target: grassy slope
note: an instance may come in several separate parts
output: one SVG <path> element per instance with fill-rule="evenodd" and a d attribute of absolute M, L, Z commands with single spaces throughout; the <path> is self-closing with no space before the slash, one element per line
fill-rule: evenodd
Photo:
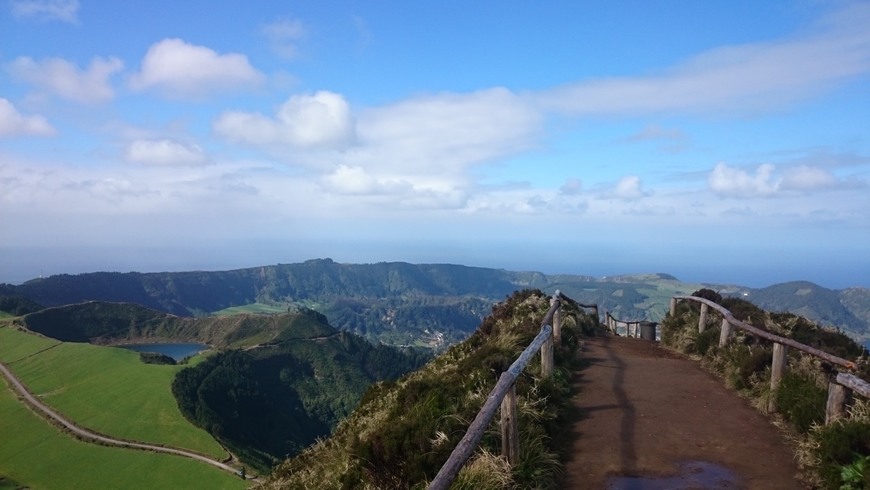
<path fill-rule="evenodd" d="M 138 354 L 128 350 L 73 343 L 62 343 L 6 327 L 0 329 L 0 359 L 12 369 L 28 387 L 48 404 L 86 428 L 118 438 L 176 446 L 204 453 L 219 459 L 226 457 L 226 453 L 210 435 L 189 423 L 181 414 L 171 391 L 171 383 L 175 373 L 184 366 L 150 365 L 141 363 Z"/>
<path fill-rule="evenodd" d="M 258 303 L 254 303 L 246 305 L 230 307 L 210 313 L 211 315 L 220 316 L 228 316 L 240 314 L 271 314 L 284 313 L 288 310 L 286 305 L 277 305 Z"/>
<path fill-rule="evenodd" d="M 243 489 L 247 485 L 237 477 L 202 463 L 176 456 L 101 446 L 82 442 L 62 433 L 26 408 L 4 383 L 0 383 L 0 430 L 4 440 L 0 447 L 0 474 L 23 485 L 38 489 L 103 488 L 148 489 L 163 488 Z"/>

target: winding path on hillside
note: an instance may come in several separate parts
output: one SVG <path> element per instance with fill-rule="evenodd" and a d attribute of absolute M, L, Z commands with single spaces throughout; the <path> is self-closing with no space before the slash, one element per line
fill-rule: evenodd
<path fill-rule="evenodd" d="M 618 337 L 596 337 L 585 342 L 582 355 L 589 364 L 578 373 L 574 381 L 579 393 L 574 400 L 578 418 L 571 429 L 573 445 L 572 458 L 566 463 L 564 488 L 589 489 L 775 489 L 792 490 L 802 487 L 796 476 L 798 472 L 793 450 L 786 444 L 784 435 L 744 399 L 724 387 L 722 383 L 694 362 L 648 341 Z"/>
<path fill-rule="evenodd" d="M 99 434 L 80 427 L 48 406 L 27 390 L 23 383 L 2 363 L 0 363 L 0 373 L 25 402 L 38 413 L 50 419 L 71 432 L 76 436 L 87 441 L 105 445 L 165 453 L 181 456 L 197 460 L 238 475 L 239 470 L 222 462 L 194 452 L 182 449 L 116 439 Z"/>

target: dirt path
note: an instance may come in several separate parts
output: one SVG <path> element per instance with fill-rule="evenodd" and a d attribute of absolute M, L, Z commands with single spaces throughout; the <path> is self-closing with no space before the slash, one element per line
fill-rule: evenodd
<path fill-rule="evenodd" d="M 175 448 L 115 439 L 101 435 L 75 425 L 74 423 L 43 403 L 39 399 L 29 392 L 23 384 L 4 364 L 0 363 L 0 374 L 23 399 L 29 405 L 38 412 L 71 432 L 78 437 L 88 441 L 106 445 L 118 446 L 128 448 L 167 453 L 190 458 L 212 465 L 223 470 L 238 474 L 239 470 L 222 462 L 194 452 Z"/>
<path fill-rule="evenodd" d="M 591 364 L 580 372 L 575 382 L 580 391 L 575 399 L 579 419 L 572 428 L 573 457 L 567 462 L 565 488 L 588 489 L 660 489 L 729 488 L 794 490 L 802 487 L 795 477 L 798 471 L 792 452 L 777 429 L 744 400 L 728 390 L 695 362 L 681 357 L 646 341 L 616 337 L 602 337 L 588 340 L 581 355 Z M 712 464 L 734 473 L 732 482 L 722 476 L 712 477 L 719 482 L 701 486 L 672 478 L 669 484 L 646 483 L 616 476 L 636 476 L 663 477 L 678 474 L 680 464 L 699 461 Z M 701 473 L 697 465 L 684 471 Z"/>

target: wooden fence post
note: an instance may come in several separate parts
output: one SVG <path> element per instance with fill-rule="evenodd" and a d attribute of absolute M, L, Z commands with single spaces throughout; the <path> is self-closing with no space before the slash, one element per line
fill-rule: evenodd
<path fill-rule="evenodd" d="M 516 387 L 515 382 L 507 392 L 501 404 L 501 410 L 500 423 L 502 443 L 502 455 L 512 467 L 519 461 L 519 436 L 517 414 L 517 402 Z"/>
<path fill-rule="evenodd" d="M 551 376 L 554 368 L 553 345 L 553 338 L 551 335 L 543 344 L 540 351 L 541 355 L 541 374 L 542 378 L 547 378 Z"/>
<path fill-rule="evenodd" d="M 828 394 L 826 406 L 825 424 L 829 424 L 844 416 L 845 412 L 845 405 L 847 394 L 847 388 L 839 384 L 835 381 L 829 381 Z"/>
<path fill-rule="evenodd" d="M 706 329 L 706 323 L 708 311 L 708 305 L 705 303 L 701 303 L 699 323 L 698 326 L 698 332 L 703 333 Z"/>
<path fill-rule="evenodd" d="M 670 300 L 670 315 L 673 316 L 675 315 L 676 311 L 677 299 L 673 296 Z"/>
<path fill-rule="evenodd" d="M 561 345 L 561 327 L 562 323 L 561 318 L 561 307 L 555 310 L 553 317 L 553 340 L 556 345 Z M 551 301 L 551 306 L 556 300 L 554 297 Z"/>
<path fill-rule="evenodd" d="M 776 413 L 778 408 L 776 405 L 776 392 L 786 369 L 787 363 L 787 347 L 783 344 L 774 341 L 773 348 L 773 358 L 771 368 L 771 375 L 770 396 L 768 400 L 768 413 Z"/>
<path fill-rule="evenodd" d="M 600 322 L 599 313 L 597 305 L 595 305 L 592 309 L 594 310 L 593 311 L 596 327 L 600 326 Z"/>
<path fill-rule="evenodd" d="M 727 318 L 723 318 L 722 322 L 719 343 L 719 347 L 726 347 L 730 339 L 732 328 L 731 324 L 728 322 Z"/>

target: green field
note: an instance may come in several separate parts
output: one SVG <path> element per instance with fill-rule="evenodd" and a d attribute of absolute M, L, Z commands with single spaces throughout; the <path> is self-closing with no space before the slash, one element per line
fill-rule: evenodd
<path fill-rule="evenodd" d="M 140 441 L 189 449 L 220 459 L 226 458 L 227 453 L 207 432 L 192 425 L 181 415 L 171 391 L 171 384 L 174 374 L 184 366 L 144 364 L 140 361 L 138 353 L 123 349 L 76 343 L 65 343 L 20 331 L 13 327 L 0 327 L 0 359 L 42 400 L 81 426 L 100 433 L 121 439 Z"/>
<path fill-rule="evenodd" d="M 274 314 L 287 312 L 287 305 L 280 305 L 257 303 L 227 308 L 211 313 L 216 316 L 228 316 L 242 314 Z"/>
<path fill-rule="evenodd" d="M 0 475 L 18 484 L 37 489 L 106 488 L 143 489 L 165 488 L 246 489 L 246 483 L 232 474 L 186 458 L 149 452 L 102 446 L 79 441 L 61 432 L 26 408 L 14 395 L 5 382 L 0 382 L 0 432 L 4 441 L 0 445 Z M 18 486 L 4 487 L 4 482 L 0 478 L 0 488 L 19 488 Z"/>

